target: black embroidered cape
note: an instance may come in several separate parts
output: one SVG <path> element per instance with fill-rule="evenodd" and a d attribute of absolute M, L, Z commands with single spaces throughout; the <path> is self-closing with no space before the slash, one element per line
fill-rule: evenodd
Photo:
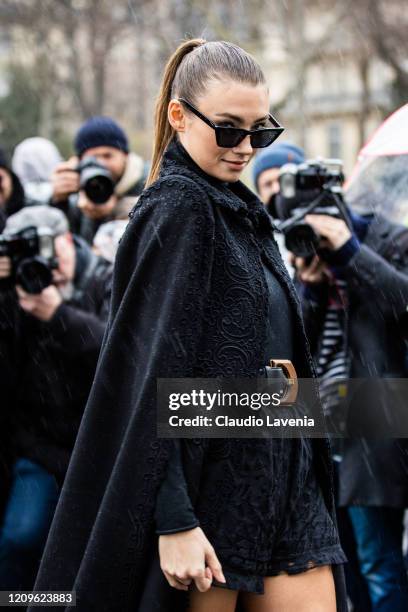
<path fill-rule="evenodd" d="M 171 441 L 156 438 L 156 377 L 177 377 L 256 376 L 263 360 L 268 298 L 266 281 L 261 269 L 260 250 L 288 291 L 296 325 L 295 364 L 299 377 L 313 376 L 313 367 L 297 297 L 272 235 L 270 219 L 259 200 L 240 182 L 225 187 L 207 175 L 181 153 L 181 146 L 173 141 L 164 156 L 160 178 L 141 195 L 120 245 L 115 265 L 110 315 L 96 374 L 35 586 L 36 590 L 76 590 L 78 612 L 165 612 L 185 610 L 185 594 L 169 587 L 159 567 L 153 520 L 156 494 L 167 464 Z M 316 470 L 329 511 L 336 524 L 332 483 L 329 439 L 314 439 Z M 192 502 L 197 498 L 200 473 L 208 448 L 209 440 L 194 440 L 189 446 L 189 459 L 184 468 Z M 333 566 L 339 612 L 347 611 L 343 568 L 342 564 Z"/>

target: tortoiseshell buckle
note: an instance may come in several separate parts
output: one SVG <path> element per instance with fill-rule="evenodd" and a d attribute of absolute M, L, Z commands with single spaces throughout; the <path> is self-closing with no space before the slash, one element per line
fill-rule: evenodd
<path fill-rule="evenodd" d="M 295 368 L 293 364 L 290 360 L 282 359 L 270 359 L 270 367 L 275 368 L 281 368 L 286 378 L 287 378 L 288 388 L 280 403 L 282 405 L 286 405 L 295 403 L 297 398 L 298 392 L 298 381 L 297 374 Z"/>

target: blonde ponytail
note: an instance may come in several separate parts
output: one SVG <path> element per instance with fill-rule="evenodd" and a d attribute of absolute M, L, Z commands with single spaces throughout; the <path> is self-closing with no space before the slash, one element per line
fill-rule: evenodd
<path fill-rule="evenodd" d="M 185 56 L 196 48 L 206 43 L 204 39 L 192 39 L 182 43 L 173 54 L 168 61 L 166 65 L 162 82 L 156 103 L 155 112 L 154 143 L 151 167 L 146 184 L 148 186 L 155 181 L 158 177 L 162 157 L 165 150 L 174 135 L 174 130 L 171 126 L 168 120 L 168 106 L 172 96 L 172 90 L 175 77 L 178 69 Z"/>

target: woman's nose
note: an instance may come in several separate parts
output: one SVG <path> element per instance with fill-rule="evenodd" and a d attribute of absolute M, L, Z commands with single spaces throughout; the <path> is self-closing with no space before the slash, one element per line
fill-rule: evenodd
<path fill-rule="evenodd" d="M 235 152 L 239 154 L 251 155 L 252 154 L 254 150 L 251 144 L 249 135 L 247 135 L 237 146 L 232 149 L 234 153 Z"/>

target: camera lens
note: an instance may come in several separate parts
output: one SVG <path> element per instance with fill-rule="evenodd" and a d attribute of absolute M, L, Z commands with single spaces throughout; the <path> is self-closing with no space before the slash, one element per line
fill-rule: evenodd
<path fill-rule="evenodd" d="M 16 284 L 19 284 L 27 293 L 34 294 L 38 294 L 47 287 L 52 284 L 52 272 L 47 261 L 41 257 L 37 256 L 31 258 L 23 259 L 19 264 L 16 271 Z"/>
<path fill-rule="evenodd" d="M 110 178 L 100 175 L 89 179 L 88 180 L 84 188 L 86 194 L 89 200 L 96 204 L 102 204 L 108 201 L 114 192 L 114 188 L 112 180 Z"/>
<path fill-rule="evenodd" d="M 291 229 L 289 229 L 285 235 L 285 245 L 287 249 L 295 254 L 296 256 L 305 258 L 315 254 L 320 240 L 320 238 L 309 224 L 303 223 L 295 224 Z"/>
<path fill-rule="evenodd" d="M 80 189 L 84 190 L 88 199 L 95 204 L 105 204 L 113 194 L 115 185 L 111 174 L 108 169 L 99 163 L 95 157 L 89 157 L 80 162 L 78 168 L 80 175 Z"/>

